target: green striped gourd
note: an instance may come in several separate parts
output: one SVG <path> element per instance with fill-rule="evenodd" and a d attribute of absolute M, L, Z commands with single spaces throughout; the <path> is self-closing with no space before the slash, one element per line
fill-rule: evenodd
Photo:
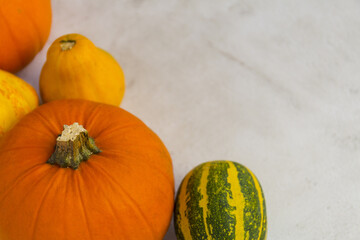
<path fill-rule="evenodd" d="M 213 161 L 204 163 L 196 167 L 186 175 L 179 188 L 176 199 L 174 217 L 174 221 L 177 240 L 265 240 L 267 226 L 265 200 L 261 186 L 254 174 L 244 166 L 238 163 L 229 161 Z"/>

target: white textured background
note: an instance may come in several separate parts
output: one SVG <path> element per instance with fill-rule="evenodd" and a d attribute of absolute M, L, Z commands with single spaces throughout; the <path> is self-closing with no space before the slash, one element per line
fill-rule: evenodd
<path fill-rule="evenodd" d="M 186 0 L 182 1 L 166 0 L 130 0 L 126 1 L 108 0 L 53 0 L 53 22 L 50 38 L 42 51 L 29 66 L 17 74 L 38 89 L 38 79 L 48 47 L 58 37 L 67 33 L 80 33 L 88 37 L 98 46 L 106 50 L 116 58 L 124 70 L 127 87 L 122 107 L 139 117 L 162 138 L 172 155 L 177 189 L 184 175 L 201 162 L 222 159 L 237 161 L 249 167 L 257 176 L 262 184 L 267 202 L 269 240 L 328 240 L 337 239 L 360 240 L 360 19 L 360 1 L 350 0 L 292 0 L 262 0 Z M 171 226 L 165 240 L 176 240 L 174 230 Z"/>

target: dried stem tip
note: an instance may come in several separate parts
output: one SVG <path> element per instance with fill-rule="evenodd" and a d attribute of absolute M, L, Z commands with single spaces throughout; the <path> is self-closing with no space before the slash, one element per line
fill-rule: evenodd
<path fill-rule="evenodd" d="M 61 134 L 57 139 L 54 153 L 51 156 L 47 163 L 52 164 L 56 164 L 63 168 L 70 167 L 74 169 L 77 169 L 82 161 L 87 161 L 92 154 L 100 153 L 100 149 L 96 146 L 94 141 L 88 134 L 87 130 L 80 125 L 76 122 L 71 125 L 64 125 L 64 129 Z"/>
<path fill-rule="evenodd" d="M 75 40 L 62 40 L 61 39 L 60 44 L 61 51 L 65 51 L 70 50 L 75 46 L 76 42 Z"/>

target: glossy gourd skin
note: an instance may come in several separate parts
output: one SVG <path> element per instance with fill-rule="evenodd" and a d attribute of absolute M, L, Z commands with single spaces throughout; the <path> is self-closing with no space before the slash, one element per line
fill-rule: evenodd
<path fill-rule="evenodd" d="M 14 73 L 25 67 L 43 47 L 47 40 L 50 32 L 52 15 L 51 10 L 51 0 L 0 0 L 0 69 L 2 69 Z"/>
<path fill-rule="evenodd" d="M 174 213 L 174 221 L 177 239 L 180 240 L 201 240 L 205 239 L 212 240 L 265 240 L 266 236 L 267 222 L 265 200 L 261 186 L 254 174 L 248 169 L 239 163 L 228 161 L 214 161 L 201 164 L 188 173 L 182 182 L 177 194 Z"/>
<path fill-rule="evenodd" d="M 61 100 L 44 104 L 26 116 L 4 137 L 0 143 L 0 240 L 34 239 L 39 240 L 102 240 L 106 239 L 133 240 L 145 239 L 150 240 L 162 240 L 170 224 L 174 201 L 174 182 L 171 158 L 163 143 L 142 121 L 119 107 L 83 100 Z M 80 164 L 78 169 L 64 168 L 46 163 L 54 151 L 57 136 L 62 132 L 64 123 L 68 125 L 76 122 L 82 124 L 102 152 L 90 156 L 88 160 Z"/>
<path fill-rule="evenodd" d="M 115 106 L 119 106 L 123 97 L 125 89 L 125 83 L 123 71 L 115 59 L 107 52 L 97 47 L 87 38 L 79 34 L 70 34 L 60 37 L 54 41 L 47 53 L 47 59 L 42 69 L 39 82 L 40 88 L 40 93 L 43 101 L 46 102 L 63 99 L 83 99 L 110 104 Z"/>
<path fill-rule="evenodd" d="M 29 84 L 23 80 L 16 76 L 6 71 L 0 70 L 0 137 L 6 132 L 10 129 L 26 114 L 38 106 L 39 103 L 37 94 L 34 88 Z"/>

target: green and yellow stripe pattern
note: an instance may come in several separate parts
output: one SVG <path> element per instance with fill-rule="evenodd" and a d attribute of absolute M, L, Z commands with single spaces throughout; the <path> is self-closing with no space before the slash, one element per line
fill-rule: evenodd
<path fill-rule="evenodd" d="M 188 173 L 181 184 L 177 194 L 174 215 L 174 220 L 177 240 L 266 240 L 266 224 L 267 226 L 265 199 L 261 186 L 254 174 L 244 166 L 238 163 L 229 161 L 214 161 L 201 164 Z"/>

